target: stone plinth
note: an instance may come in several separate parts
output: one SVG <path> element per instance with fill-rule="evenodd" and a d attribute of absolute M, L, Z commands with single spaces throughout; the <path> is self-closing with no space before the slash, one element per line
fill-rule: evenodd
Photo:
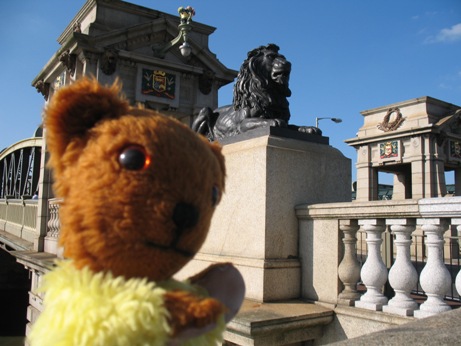
<path fill-rule="evenodd" d="M 178 276 L 185 277 L 193 274 L 214 262 L 233 262 L 244 276 L 247 288 L 247 298 L 259 301 L 272 301 L 297 298 L 301 296 L 301 270 L 298 233 L 298 225 L 294 206 L 304 203 L 351 201 L 351 177 L 350 160 L 346 158 L 336 149 L 324 143 L 328 138 L 294 132 L 295 138 L 288 137 L 294 131 L 271 128 L 258 130 L 254 139 L 245 134 L 244 140 L 223 144 L 227 173 L 226 190 L 222 200 L 215 213 L 208 237 L 199 254 Z"/>

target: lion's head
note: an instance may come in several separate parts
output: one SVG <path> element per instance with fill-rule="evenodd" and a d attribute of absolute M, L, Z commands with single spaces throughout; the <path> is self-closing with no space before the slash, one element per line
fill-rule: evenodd
<path fill-rule="evenodd" d="M 288 102 L 286 98 L 292 95 L 289 86 L 289 80 L 291 69 L 291 64 L 283 55 L 279 54 L 279 47 L 273 43 L 266 46 L 261 46 L 249 52 L 247 58 L 243 63 L 240 69 L 234 88 L 234 98 L 233 103 L 235 111 L 247 107 L 252 108 L 256 108 L 262 117 L 273 117 L 273 113 L 281 113 L 283 118 L 289 118 Z"/>

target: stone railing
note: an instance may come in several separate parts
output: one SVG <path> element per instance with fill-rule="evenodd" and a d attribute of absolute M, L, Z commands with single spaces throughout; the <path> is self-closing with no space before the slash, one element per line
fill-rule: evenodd
<path fill-rule="evenodd" d="M 303 270 L 303 296 L 309 299 L 336 304 L 342 304 L 375 311 L 381 311 L 404 316 L 425 317 L 452 309 L 444 299 L 452 285 L 452 278 L 446 266 L 447 255 L 443 256 L 444 244 L 444 235 L 448 230 L 461 228 L 461 197 L 451 197 L 414 200 L 340 203 L 297 206 L 297 215 L 300 222 L 300 253 Z M 419 277 L 414 265 L 415 259 L 411 250 L 412 236 L 417 232 L 421 232 L 425 240 L 425 257 L 422 270 Z M 357 241 L 357 231 L 366 232 L 366 259 L 362 267 L 356 254 L 364 245 Z M 420 305 L 411 293 L 418 286 L 418 282 L 427 297 Z M 391 252 L 395 257 L 394 262 L 385 264 L 383 260 L 386 250 Z M 382 246 L 386 233 L 392 237 L 393 249 Z M 395 293 L 390 299 L 382 293 L 387 282 Z M 461 293 L 461 274 L 457 274 L 455 287 Z M 360 283 L 365 286 L 367 292 L 363 293 L 356 286 Z"/>
<path fill-rule="evenodd" d="M 18 241 L 11 240 L 11 247 L 20 249 L 22 248 L 26 249 L 30 248 L 33 243 L 36 236 L 37 203 L 37 200 L 29 199 L 10 199 L 0 199 L 0 230 L 9 234 L 18 239 Z"/>

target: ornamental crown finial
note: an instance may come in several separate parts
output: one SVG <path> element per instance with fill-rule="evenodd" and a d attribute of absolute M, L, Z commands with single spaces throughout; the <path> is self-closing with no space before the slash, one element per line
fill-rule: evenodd
<path fill-rule="evenodd" d="M 180 7 L 178 8 L 178 12 L 180 17 L 181 23 L 189 23 L 192 19 L 192 18 L 195 14 L 195 9 L 190 6 L 186 6 L 188 7 Z"/>

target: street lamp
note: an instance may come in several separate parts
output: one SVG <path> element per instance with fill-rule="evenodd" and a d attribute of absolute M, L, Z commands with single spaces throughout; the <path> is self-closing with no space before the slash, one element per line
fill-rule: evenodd
<path fill-rule="evenodd" d="M 316 126 L 318 129 L 318 122 L 321 120 L 325 119 L 329 119 L 334 122 L 337 123 L 341 123 L 342 121 L 343 120 L 339 118 L 325 117 L 316 117 Z"/>
<path fill-rule="evenodd" d="M 192 49 L 187 40 L 188 34 L 192 28 L 191 22 L 192 18 L 195 14 L 195 10 L 190 6 L 186 7 L 179 7 L 178 11 L 180 18 L 180 23 L 178 26 L 179 32 L 178 36 L 169 42 L 165 44 L 161 45 L 153 45 L 152 47 L 154 55 L 155 56 L 163 59 L 167 51 L 177 44 L 183 39 L 183 44 L 179 46 L 181 54 L 185 57 L 190 56 Z"/>

